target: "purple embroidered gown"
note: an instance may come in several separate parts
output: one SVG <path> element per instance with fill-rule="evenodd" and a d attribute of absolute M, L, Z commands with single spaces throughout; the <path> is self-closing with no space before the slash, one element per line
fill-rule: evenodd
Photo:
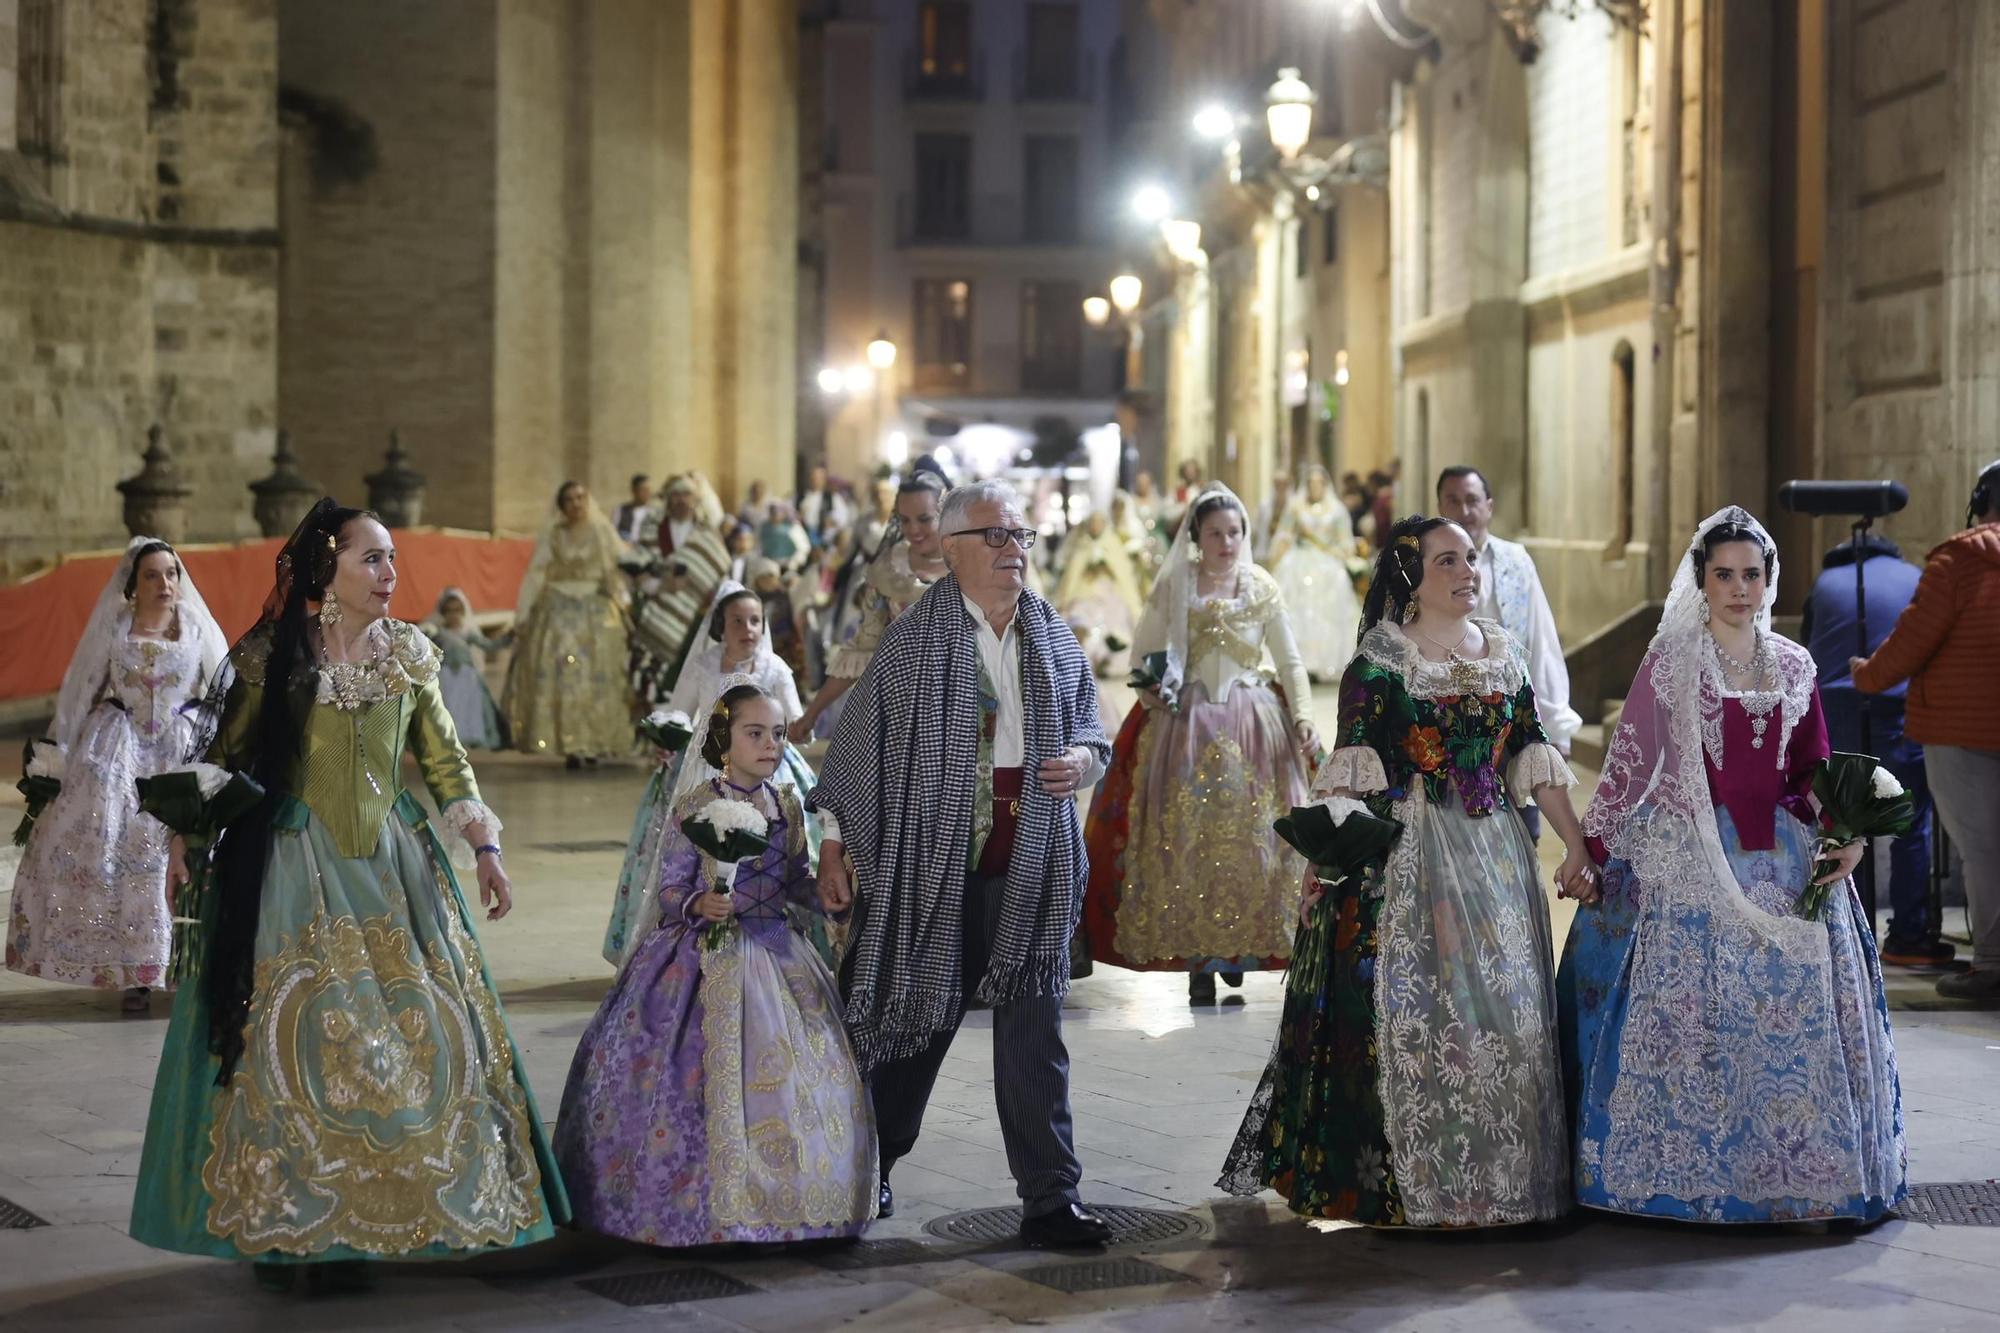
<path fill-rule="evenodd" d="M 580 1226 L 662 1247 L 829 1238 L 860 1234 L 874 1215 L 877 1186 L 876 1132 L 842 1023 L 835 980 L 813 947 L 786 925 L 785 904 L 816 902 L 803 816 L 796 792 L 765 783 L 749 793 L 718 778 L 686 795 L 674 813 L 662 853 L 661 926 L 638 945 L 581 1039 L 567 1082 L 554 1144 Z M 715 881 L 716 865 L 681 834 L 682 822 L 711 801 L 752 800 L 770 819 L 771 851 L 740 868 L 732 890 L 739 928 L 724 947 L 701 948 L 708 927 L 688 908 Z"/>

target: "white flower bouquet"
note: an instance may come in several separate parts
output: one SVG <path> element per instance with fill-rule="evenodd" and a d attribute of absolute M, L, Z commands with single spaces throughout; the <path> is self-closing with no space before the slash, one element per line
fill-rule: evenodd
<path fill-rule="evenodd" d="M 672 753 L 678 753 L 686 747 L 693 735 L 693 725 L 687 714 L 678 710 L 655 710 L 639 723 L 637 729 L 643 739 L 657 748 Z"/>
<path fill-rule="evenodd" d="M 715 863 L 714 891 L 728 896 L 742 862 L 760 857 L 769 849 L 769 821 L 751 802 L 722 798 L 706 805 L 683 821 L 682 832 L 695 847 Z M 717 949 L 734 937 L 735 925 L 733 919 L 705 933 L 703 948 Z"/>
<path fill-rule="evenodd" d="M 1820 805 L 1822 830 L 1812 873 L 1815 879 L 1833 867 L 1829 854 L 1859 839 L 1898 836 L 1908 831 L 1914 820 L 1914 802 L 1894 776 L 1871 756 L 1834 752 L 1821 764 L 1813 776 L 1812 790 Z M 1800 914 L 1814 921 L 1822 918 L 1833 884 L 1810 884 L 1800 899 Z"/>

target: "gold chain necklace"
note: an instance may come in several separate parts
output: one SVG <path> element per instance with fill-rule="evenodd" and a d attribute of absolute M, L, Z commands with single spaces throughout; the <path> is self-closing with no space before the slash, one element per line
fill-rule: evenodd
<path fill-rule="evenodd" d="M 1475 663 L 1459 654 L 1458 646 L 1463 644 L 1473 628 L 1468 625 L 1455 645 L 1447 647 L 1421 629 L 1417 629 L 1418 635 L 1437 649 L 1447 654 L 1446 665 L 1452 686 L 1461 694 L 1470 693 L 1478 683 L 1478 673 Z"/>

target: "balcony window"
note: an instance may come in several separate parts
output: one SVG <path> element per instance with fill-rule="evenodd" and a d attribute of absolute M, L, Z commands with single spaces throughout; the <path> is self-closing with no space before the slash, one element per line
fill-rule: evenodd
<path fill-rule="evenodd" d="M 971 137 L 965 134 L 927 133 L 915 135 L 914 183 L 915 187 L 914 233 L 918 240 L 955 240 L 968 238 L 971 230 Z"/>
<path fill-rule="evenodd" d="M 914 328 L 913 378 L 916 389 L 967 389 L 970 384 L 970 352 L 972 340 L 971 282 L 962 278 L 918 279 L 913 286 Z"/>
<path fill-rule="evenodd" d="M 1021 388 L 1029 392 L 1074 393 L 1080 389 L 1083 336 L 1081 308 L 1083 293 L 1079 284 L 1072 281 L 1025 282 L 1022 288 L 1021 323 Z"/>
<path fill-rule="evenodd" d="M 933 0 L 918 6 L 917 47 L 914 53 L 910 93 L 924 97 L 969 97 L 974 92 L 971 6 L 963 0 Z"/>
<path fill-rule="evenodd" d="M 1024 142 L 1024 239 L 1041 243 L 1068 243 L 1076 241 L 1078 229 L 1078 142 L 1073 136 L 1029 136 Z"/>
<path fill-rule="evenodd" d="M 1054 100 L 1073 99 L 1079 96 L 1079 27 L 1078 6 L 1073 3 L 1030 3 L 1027 7 L 1027 34 L 1023 91 L 1028 99 Z"/>

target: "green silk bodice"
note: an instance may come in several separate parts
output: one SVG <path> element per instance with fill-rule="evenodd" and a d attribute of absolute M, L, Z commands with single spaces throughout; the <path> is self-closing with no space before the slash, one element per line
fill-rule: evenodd
<path fill-rule="evenodd" d="M 415 755 L 425 784 L 440 811 L 459 801 L 480 799 L 477 783 L 437 684 L 440 652 L 413 624 L 383 620 L 382 651 L 371 663 L 323 665 L 316 679 L 314 698 L 306 711 L 299 755 L 289 776 L 289 791 L 327 828 L 342 856 L 365 857 L 374 852 L 384 823 L 404 789 L 401 760 L 406 747 Z M 271 640 L 268 631 L 259 630 L 244 638 L 232 655 L 238 673 L 209 759 L 224 768 L 250 771 Z"/>

